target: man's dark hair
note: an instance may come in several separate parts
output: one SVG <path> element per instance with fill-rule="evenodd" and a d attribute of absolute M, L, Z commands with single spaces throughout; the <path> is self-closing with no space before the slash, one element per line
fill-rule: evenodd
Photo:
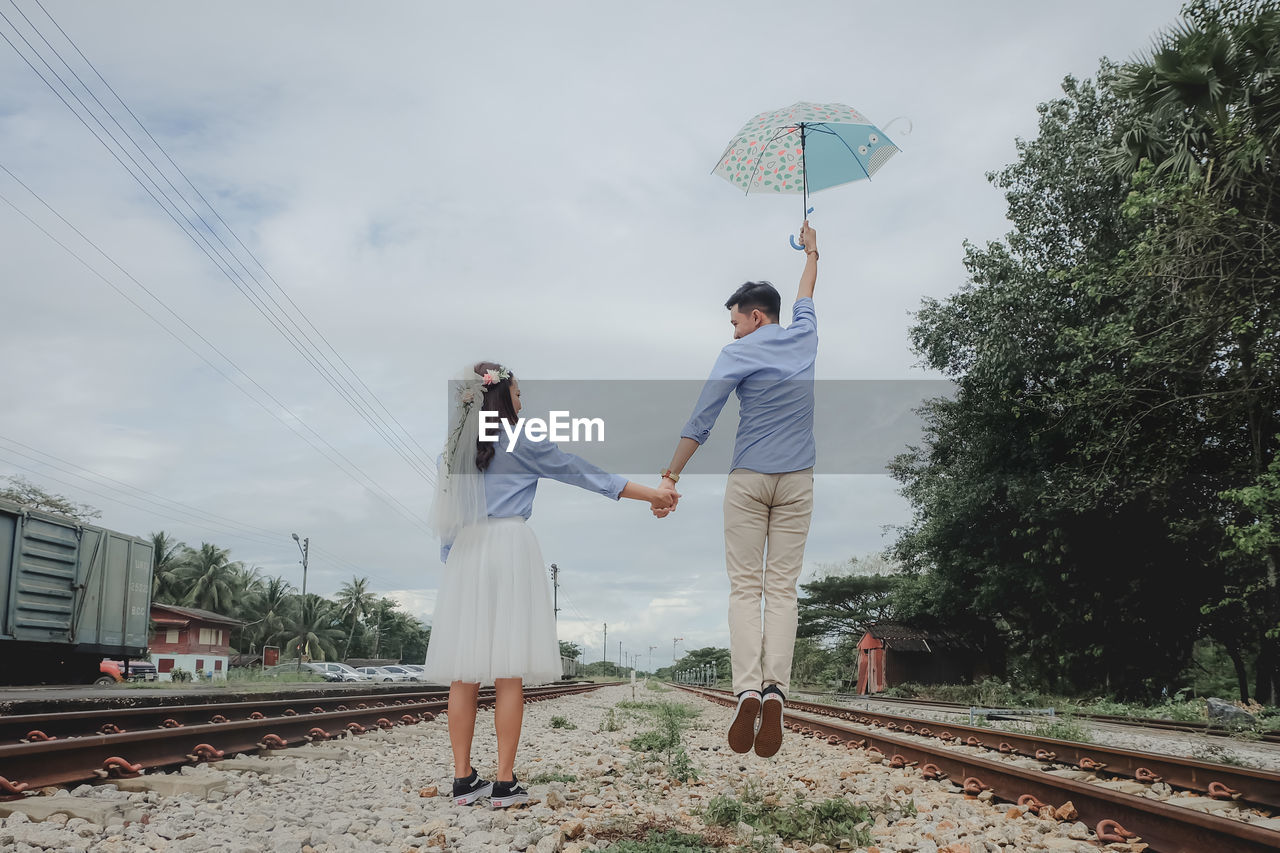
<path fill-rule="evenodd" d="M 759 309 L 774 322 L 778 322 L 781 302 L 781 298 L 777 290 L 767 280 L 758 282 L 746 282 L 735 291 L 725 304 L 726 308 L 732 310 L 735 306 L 740 313 L 747 314 L 754 310 Z"/>

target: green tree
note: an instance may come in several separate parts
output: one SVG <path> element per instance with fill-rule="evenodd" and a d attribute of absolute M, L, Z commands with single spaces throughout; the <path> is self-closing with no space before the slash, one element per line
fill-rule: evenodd
<path fill-rule="evenodd" d="M 236 596 L 244 579 L 242 564 L 231 560 L 229 550 L 206 542 L 198 550 L 188 548 L 180 575 L 186 591 L 181 604 L 225 615 L 231 614 L 235 607 Z"/>
<path fill-rule="evenodd" d="M 101 511 L 89 505 L 75 502 L 64 496 L 47 491 L 21 476 L 14 475 L 2 478 L 7 485 L 0 486 L 0 498 L 41 511 L 66 516 L 82 523 L 87 523 L 102 516 Z"/>
<path fill-rule="evenodd" d="M 168 604 L 178 604 L 183 594 L 179 592 L 181 571 L 185 564 L 188 548 L 185 544 L 174 539 L 163 531 L 150 534 L 153 551 L 153 570 L 152 577 L 153 585 L 152 600 L 157 603 Z"/>
<path fill-rule="evenodd" d="M 292 618 L 288 632 L 289 636 L 286 642 L 287 656 L 296 658 L 300 653 L 310 660 L 337 660 L 337 643 L 343 638 L 343 628 L 337 604 L 314 594 L 308 594 L 305 601 L 299 596 L 293 599 Z"/>
<path fill-rule="evenodd" d="M 351 644 L 357 626 L 361 621 L 369 616 L 376 601 L 376 596 L 368 590 L 368 579 L 352 577 L 352 581 L 343 584 L 338 593 L 337 602 L 344 622 L 348 622 L 349 628 L 347 638 L 343 648 L 343 657 L 349 657 Z"/>
<path fill-rule="evenodd" d="M 576 660 L 582 655 L 583 651 L 581 647 L 577 644 L 569 641 L 559 640 L 560 655 L 571 660 Z"/>
<path fill-rule="evenodd" d="M 801 584 L 802 595 L 798 601 L 798 636 L 823 639 L 833 642 L 852 636 L 860 637 L 871 623 L 896 619 L 896 593 L 903 584 L 902 576 L 873 574 L 869 575 L 834 575 Z"/>
<path fill-rule="evenodd" d="M 241 652 L 246 643 L 259 648 L 269 645 L 287 645 L 287 634 L 289 626 L 293 624 L 294 587 L 282 577 L 277 576 L 263 579 L 260 594 L 250 603 L 248 609 L 240 615 L 247 623 L 241 634 Z"/>

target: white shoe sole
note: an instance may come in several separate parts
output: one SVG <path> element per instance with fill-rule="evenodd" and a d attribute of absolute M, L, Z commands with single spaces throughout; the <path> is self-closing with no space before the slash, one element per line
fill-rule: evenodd
<path fill-rule="evenodd" d="M 490 802 L 491 808 L 496 809 L 509 807 L 528 803 L 530 798 L 528 792 L 524 792 L 504 797 L 491 797 Z"/>
<path fill-rule="evenodd" d="M 453 801 L 455 805 L 464 806 L 470 805 L 483 798 L 491 796 L 493 784 L 489 783 L 473 792 L 460 796 L 454 797 Z"/>

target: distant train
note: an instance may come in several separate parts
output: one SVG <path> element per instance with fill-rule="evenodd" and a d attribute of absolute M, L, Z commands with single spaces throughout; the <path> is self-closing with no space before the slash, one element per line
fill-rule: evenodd
<path fill-rule="evenodd" d="M 147 657 L 153 563 L 151 542 L 0 499 L 0 683 L 89 684 L 102 677 L 101 663 L 104 658 L 126 660 Z"/>
<path fill-rule="evenodd" d="M 582 673 L 583 668 L 578 660 L 561 656 L 562 672 L 562 679 L 573 679 L 579 677 Z"/>

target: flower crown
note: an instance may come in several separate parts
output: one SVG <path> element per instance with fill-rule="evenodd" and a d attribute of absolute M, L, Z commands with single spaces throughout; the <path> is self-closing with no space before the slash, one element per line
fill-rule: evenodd
<path fill-rule="evenodd" d="M 510 379 L 511 373 L 508 368 L 500 366 L 494 369 L 489 369 L 472 380 L 464 382 L 459 390 L 460 401 L 467 409 L 488 388 Z"/>

